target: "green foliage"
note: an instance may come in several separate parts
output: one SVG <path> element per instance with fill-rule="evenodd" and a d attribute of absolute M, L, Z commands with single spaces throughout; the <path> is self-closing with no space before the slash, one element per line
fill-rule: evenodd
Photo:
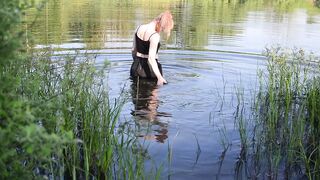
<path fill-rule="evenodd" d="M 256 101 L 254 105 L 254 116 L 253 118 L 255 125 L 252 133 L 253 135 L 250 145 L 251 149 L 244 158 L 251 158 L 252 166 L 250 171 L 251 175 L 255 177 L 261 174 L 265 176 L 268 174 L 272 179 L 276 179 L 283 175 L 289 179 L 292 177 L 297 176 L 301 178 L 305 176 L 311 179 L 319 179 L 320 146 L 319 139 L 320 95 L 319 60 L 312 55 L 307 55 L 303 50 L 295 49 L 290 52 L 282 48 L 271 48 L 266 51 L 267 62 L 266 69 L 260 76 L 260 88 L 257 94 Z"/>
<path fill-rule="evenodd" d="M 0 139 L 1 143 L 0 150 L 0 179 L 11 179 L 26 178 L 31 179 L 45 175 L 49 175 L 43 172 L 49 172 L 52 167 L 57 165 L 59 159 L 55 159 L 54 154 L 58 157 L 62 155 L 62 151 L 66 144 L 71 142 L 73 138 L 71 132 L 51 133 L 41 124 L 46 121 L 38 116 L 36 109 L 46 110 L 42 109 L 41 105 L 21 93 L 21 82 L 23 82 L 25 77 L 29 74 L 31 69 L 25 69 L 24 66 L 27 62 L 27 57 L 22 48 L 22 42 L 23 34 L 19 29 L 21 17 L 25 9 L 33 5 L 33 1 L 24 1 L 15 0 L 11 1 L 0 1 L 0 8 L 0 73 Z M 37 83 L 29 82 L 28 86 L 38 88 Z"/>
<path fill-rule="evenodd" d="M 314 3 L 316 7 L 320 7 L 320 0 L 314 0 Z"/>
<path fill-rule="evenodd" d="M 17 31 L 17 26 L 21 22 L 21 18 L 20 18 L 24 10 L 25 10 L 33 5 L 33 1 L 25 0 L 12 0 L 10 1 L 1 1 L 0 4 L 1 9 L 0 10 L 0 45 L 0 55 L 1 53 L 0 60 L 1 66 L 5 65 L 10 59 L 11 58 L 13 58 L 13 52 L 15 52 L 17 48 L 21 47 L 21 41 L 22 33 L 21 31 Z"/>
<path fill-rule="evenodd" d="M 139 152 L 138 144 L 136 144 L 135 137 L 125 133 L 117 134 L 116 126 L 124 99 L 117 100 L 111 103 L 108 96 L 108 88 L 103 84 L 104 74 L 104 69 L 96 70 L 94 56 L 54 56 L 51 51 L 37 53 L 30 50 L 28 54 L 21 46 L 23 37 L 18 28 L 23 10 L 33 3 L 18 1 L 1 1 L 0 5 L 1 9 L 0 44 L 1 49 L 0 58 L 0 139 L 1 143 L 0 150 L 0 179 L 41 179 L 56 178 L 61 179 L 65 178 L 84 179 L 92 178 L 103 179 L 114 177 L 123 177 L 123 179 L 143 179 L 144 174 L 143 157 Z"/>

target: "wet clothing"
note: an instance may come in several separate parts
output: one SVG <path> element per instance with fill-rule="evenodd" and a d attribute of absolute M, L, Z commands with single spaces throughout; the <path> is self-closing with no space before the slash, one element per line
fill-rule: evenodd
<path fill-rule="evenodd" d="M 152 78 L 156 78 L 156 77 L 151 67 L 148 62 L 148 58 L 147 57 L 149 53 L 150 43 L 150 39 L 156 32 L 150 35 L 150 36 L 147 42 L 139 38 L 137 34 L 138 31 L 140 27 L 139 27 L 136 32 L 135 35 L 135 41 L 136 51 L 133 55 L 133 62 L 131 66 L 130 73 L 131 77 L 135 77 Z M 162 76 L 162 67 L 156 58 L 157 65 Z M 138 53 L 144 56 L 145 57 L 138 57 L 137 54 Z M 160 47 L 160 43 L 159 42 L 157 49 L 157 53 Z"/>
<path fill-rule="evenodd" d="M 138 52 L 142 54 L 148 55 L 149 53 L 150 43 L 150 39 L 152 36 L 152 35 L 156 34 L 156 32 L 150 35 L 149 39 L 147 40 L 149 41 L 145 41 L 139 38 L 137 34 L 137 31 L 135 34 L 136 47 L 137 51 Z M 160 47 L 160 43 L 158 43 L 157 52 L 157 54 Z M 138 29 L 139 31 L 139 28 Z"/>

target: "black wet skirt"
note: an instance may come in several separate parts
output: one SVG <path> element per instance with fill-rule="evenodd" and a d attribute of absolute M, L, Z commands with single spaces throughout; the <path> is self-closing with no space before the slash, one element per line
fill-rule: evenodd
<path fill-rule="evenodd" d="M 152 79 L 157 78 L 154 73 L 152 69 L 150 69 L 147 58 L 135 57 L 131 66 L 130 72 L 130 76 L 133 78 L 139 77 Z M 159 70 L 162 76 L 162 65 L 156 60 Z"/>

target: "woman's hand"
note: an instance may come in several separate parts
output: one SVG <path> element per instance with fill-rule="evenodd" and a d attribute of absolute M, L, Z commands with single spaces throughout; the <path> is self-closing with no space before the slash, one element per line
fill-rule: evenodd
<path fill-rule="evenodd" d="M 167 84 L 167 82 L 164 78 L 160 77 L 162 78 L 158 78 L 157 85 L 160 86 L 164 84 Z"/>

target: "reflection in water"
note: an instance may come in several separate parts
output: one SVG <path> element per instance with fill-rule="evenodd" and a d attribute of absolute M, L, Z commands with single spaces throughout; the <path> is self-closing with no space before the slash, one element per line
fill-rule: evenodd
<path fill-rule="evenodd" d="M 113 94 L 117 95 L 118 84 L 122 84 L 128 77 L 128 70 L 131 64 L 132 35 L 138 25 L 149 20 L 157 15 L 163 10 L 170 9 L 177 23 L 174 28 L 170 39 L 162 46 L 164 63 L 166 67 L 168 80 L 172 83 L 165 93 L 156 87 L 155 82 L 140 80 L 139 85 L 134 81 L 130 88 L 134 108 L 129 103 L 129 109 L 123 109 L 123 117 L 127 117 L 128 113 L 132 109 L 132 118 L 137 127 L 138 136 L 147 139 L 151 139 L 156 145 L 148 148 L 149 152 L 157 151 L 162 142 L 167 141 L 169 130 L 171 134 L 176 134 L 178 128 L 182 133 L 175 139 L 175 160 L 171 168 L 181 172 L 174 173 L 177 179 L 211 179 L 215 175 L 233 177 L 235 158 L 242 154 L 241 149 L 231 148 L 221 155 L 221 162 L 218 156 L 221 152 L 218 138 L 232 138 L 233 147 L 239 147 L 238 131 L 234 127 L 234 103 L 226 103 L 238 100 L 233 94 L 239 78 L 244 92 L 243 97 L 252 96 L 251 89 L 256 87 L 251 85 L 256 81 L 256 65 L 264 62 L 264 58 L 252 55 L 250 53 L 260 54 L 266 46 L 279 43 L 282 47 L 294 45 L 318 52 L 320 48 L 320 36 L 319 32 L 320 24 L 320 9 L 312 7 L 312 1 L 282 0 L 241 0 L 203 1 L 167 0 L 151 1 L 147 0 L 133 1 L 99 0 L 53 0 L 48 2 L 40 12 L 35 8 L 29 10 L 24 17 L 26 35 L 33 35 L 30 46 L 43 47 L 52 47 L 62 53 L 71 53 L 75 50 L 83 50 L 101 55 L 97 62 L 99 66 L 105 58 L 112 64 L 108 83 L 112 84 Z M 195 132 L 201 145 L 202 153 L 196 168 L 189 172 L 185 173 L 194 159 L 194 141 L 188 141 L 189 132 Z M 212 124 L 208 122 L 208 114 L 217 107 L 216 102 L 222 102 L 219 111 L 213 111 L 216 115 Z M 158 112 L 162 109 L 170 110 L 173 116 L 170 120 L 170 127 L 166 120 L 169 114 Z M 224 127 L 228 130 L 221 137 L 216 127 Z M 162 104 L 160 92 L 167 95 L 168 103 Z M 239 169 L 245 174 L 246 167 L 240 158 Z M 163 159 L 162 155 L 167 149 L 151 158 Z"/>
<path fill-rule="evenodd" d="M 318 32 L 319 26 L 319 9 L 314 7 L 311 1 L 286 0 L 285 2 L 278 0 L 239 0 L 217 1 L 207 1 L 161 0 L 150 3 L 146 0 L 137 1 L 91 0 L 55 0 L 46 2 L 43 9 L 39 12 L 37 8 L 32 8 L 28 10 L 24 18 L 26 34 L 32 34 L 32 44 L 38 48 L 47 47 L 52 47 L 56 49 L 89 49 L 93 50 L 110 49 L 115 50 L 123 49 L 129 53 L 132 45 L 132 35 L 138 25 L 155 17 L 164 10 L 169 9 L 173 13 L 174 21 L 178 22 L 173 29 L 172 35 L 165 47 L 183 49 L 192 49 L 213 50 L 232 51 L 250 53 L 261 53 L 266 45 L 279 44 L 287 46 L 301 46 L 309 50 L 318 51 L 319 45 L 315 43 L 319 38 Z"/>
<path fill-rule="evenodd" d="M 168 124 L 160 120 L 159 117 L 170 117 L 171 115 L 167 113 L 163 112 L 158 112 L 159 101 L 158 97 L 158 93 L 159 89 L 157 87 L 156 82 L 145 79 L 137 79 L 132 82 L 131 89 L 132 100 L 134 105 L 134 109 L 131 114 L 135 117 L 136 122 L 141 129 L 139 130 L 140 134 L 137 136 L 143 137 L 146 139 L 151 140 L 155 139 L 158 142 L 163 143 L 168 138 L 167 131 Z"/>

